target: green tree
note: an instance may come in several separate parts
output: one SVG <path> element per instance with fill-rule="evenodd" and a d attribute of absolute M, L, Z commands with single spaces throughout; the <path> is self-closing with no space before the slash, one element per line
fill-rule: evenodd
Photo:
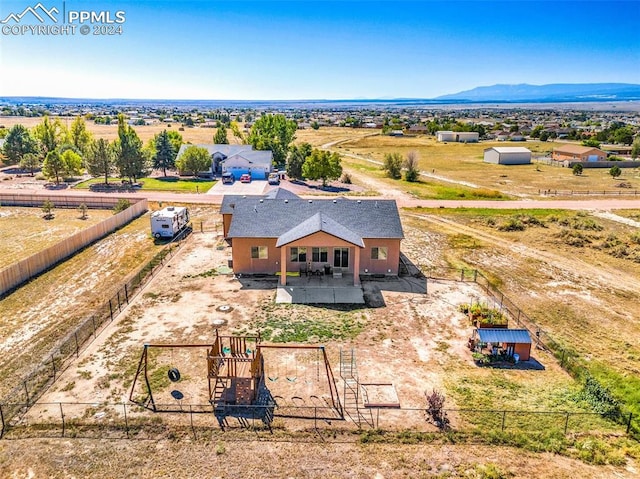
<path fill-rule="evenodd" d="M 386 172 L 387 176 L 394 179 L 400 179 L 402 175 L 402 169 L 403 159 L 401 154 L 397 153 L 389 153 L 385 155 L 383 168 Z"/>
<path fill-rule="evenodd" d="M 290 178 L 299 179 L 303 179 L 303 166 L 308 157 L 312 154 L 313 148 L 311 144 L 305 142 L 300 144 L 291 146 L 286 165 L 286 173 Z"/>
<path fill-rule="evenodd" d="M 583 165 L 580 163 L 575 163 L 572 168 L 573 175 L 579 176 L 582 175 L 583 171 Z"/>
<path fill-rule="evenodd" d="M 317 121 L 313 121 L 311 124 L 312 129 L 317 130 L 319 130 L 320 126 L 320 125 Z"/>
<path fill-rule="evenodd" d="M 601 143 L 596 139 L 594 138 L 588 138 L 590 139 L 583 140 L 581 144 L 584 146 L 596 148 L 600 148 Z"/>
<path fill-rule="evenodd" d="M 239 121 L 232 121 L 230 125 L 230 127 L 234 136 L 240 140 L 243 144 L 247 141 L 246 140 L 243 134 L 240 129 L 238 122 Z"/>
<path fill-rule="evenodd" d="M 122 198 L 118 200 L 118 202 L 114 205 L 113 209 L 114 213 L 115 214 L 119 213 L 129 208 L 131 205 L 130 201 L 124 198 Z"/>
<path fill-rule="evenodd" d="M 290 143 L 295 139 L 295 132 L 297 128 L 295 121 L 291 120 L 287 120 L 285 116 L 281 114 L 266 114 L 258 119 L 253 125 L 247 140 L 256 150 L 271 150 L 273 154 L 273 161 L 278 168 L 282 168 L 285 164 Z"/>
<path fill-rule="evenodd" d="M 541 131 L 539 137 L 540 141 L 546 142 L 549 138 L 550 136 L 548 132 L 546 131 Z"/>
<path fill-rule="evenodd" d="M 47 115 L 45 116 L 42 122 L 34 127 L 33 134 L 36 139 L 40 144 L 45 155 L 54 150 L 62 143 L 64 135 L 64 130 L 62 125 L 58 119 L 56 119 L 52 122 Z"/>
<path fill-rule="evenodd" d="M 34 171 L 41 167 L 41 161 L 39 156 L 33 153 L 26 153 L 23 157 L 20 163 L 20 166 L 22 169 L 29 170 L 31 176 L 34 176 Z"/>
<path fill-rule="evenodd" d="M 533 129 L 530 136 L 533 138 L 539 138 L 544 128 L 542 125 L 538 125 L 533 128 Z"/>
<path fill-rule="evenodd" d="M 89 174 L 94 177 L 104 176 L 105 184 L 108 184 L 108 177 L 113 172 L 114 166 L 114 152 L 112 147 L 107 140 L 101 138 L 92 143 L 87 153 L 85 160 L 86 167 Z"/>
<path fill-rule="evenodd" d="M 68 176 L 74 176 L 79 175 L 82 171 L 82 157 L 72 149 L 67 149 L 62 152 L 61 156 L 64 166 L 64 174 Z"/>
<path fill-rule="evenodd" d="M 211 167 L 212 159 L 207 149 L 195 146 L 189 146 L 176 161 L 176 166 L 181 173 L 188 172 L 192 172 L 193 176 L 197 176 L 198 172 L 207 170 Z"/>
<path fill-rule="evenodd" d="M 52 219 L 54 216 L 53 211 L 55 207 L 55 205 L 49 200 L 45 200 L 42 206 L 42 210 L 44 214 L 44 218 L 47 219 Z"/>
<path fill-rule="evenodd" d="M 45 158 L 42 171 L 45 176 L 50 179 L 55 179 L 56 184 L 59 184 L 61 175 L 62 177 L 65 173 L 65 165 L 61 155 L 58 150 L 54 150 L 49 152 Z"/>
<path fill-rule="evenodd" d="M 88 152 L 92 142 L 92 134 L 87 130 L 85 120 L 79 116 L 72 122 L 68 132 L 68 142 L 81 152 L 83 156 Z"/>
<path fill-rule="evenodd" d="M 419 176 L 418 161 L 418 157 L 417 152 L 413 151 L 407 152 L 406 158 L 404 162 L 405 172 L 405 180 L 409 182 L 414 182 L 418 181 Z"/>
<path fill-rule="evenodd" d="M 27 128 L 20 124 L 17 124 L 10 128 L 5 140 L 3 148 L 3 152 L 6 158 L 5 163 L 10 164 L 19 164 L 27 153 L 37 154 L 38 150 L 36 141 Z"/>
<path fill-rule="evenodd" d="M 322 184 L 325 188 L 328 180 L 335 180 L 339 178 L 342 173 L 342 169 L 340 156 L 336 153 L 332 153 L 328 151 L 314 149 L 311 154 L 306 160 L 303 166 L 303 176 L 312 180 L 322 179 Z"/>
<path fill-rule="evenodd" d="M 181 134 L 177 131 L 173 130 L 169 130 L 171 131 L 167 131 L 167 135 L 172 145 L 174 152 L 178 152 L 183 143 L 183 138 Z"/>
<path fill-rule="evenodd" d="M 631 127 L 627 126 L 623 126 L 614 130 L 610 138 L 615 143 L 623 144 L 627 145 L 631 145 L 633 141 L 633 131 Z"/>
<path fill-rule="evenodd" d="M 116 153 L 116 158 L 115 165 L 121 177 L 128 177 L 131 182 L 135 182 L 138 178 L 146 175 L 148 171 L 148 164 L 147 157 L 144 152 L 142 142 L 133 128 L 125 123 L 124 115 L 118 114 L 118 138 L 115 149 Z"/>
<path fill-rule="evenodd" d="M 637 136 L 633 142 L 633 143 L 631 151 L 631 156 L 633 160 L 636 160 L 639 156 L 640 158 L 640 136 Z"/>
<path fill-rule="evenodd" d="M 155 137 L 155 150 L 153 158 L 153 162 L 154 168 L 162 169 L 165 177 L 167 176 L 166 169 L 175 167 L 175 158 L 176 152 L 173 148 L 173 145 L 168 135 L 167 130 L 164 130 Z"/>
<path fill-rule="evenodd" d="M 221 123 L 217 130 L 215 136 L 214 134 L 213 143 L 216 144 L 228 144 L 229 142 L 227 136 L 227 131 L 225 125 Z"/>
<path fill-rule="evenodd" d="M 81 214 L 81 218 L 79 218 L 83 220 L 87 219 L 88 215 L 87 214 L 88 208 L 85 203 L 81 203 L 78 207 L 78 210 Z"/>
<path fill-rule="evenodd" d="M 620 176 L 622 172 L 620 168 L 616 165 L 612 167 L 611 167 L 609 171 L 609 173 L 612 177 L 614 179 Z"/>

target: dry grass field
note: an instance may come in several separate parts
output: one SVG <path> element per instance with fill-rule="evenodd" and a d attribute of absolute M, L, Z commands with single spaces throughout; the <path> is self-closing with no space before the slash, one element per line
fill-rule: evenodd
<path fill-rule="evenodd" d="M 182 135 L 183 141 L 198 144 L 212 143 L 216 130 L 215 128 L 184 127 L 180 132 L 181 123 L 171 123 L 170 125 L 159 123 L 154 125 L 142 126 L 132 126 L 142 141 L 145 143 L 163 130 L 176 130 Z M 106 125 L 96 124 L 92 121 L 87 121 L 87 129 L 93 133 L 97 138 L 104 138 L 111 141 L 117 138 L 117 122 L 110 125 Z M 42 122 L 42 118 L 34 117 L 0 117 L 0 124 L 8 128 L 16 124 L 21 124 L 29 128 L 31 128 Z M 75 118 L 69 117 L 59 117 L 60 120 L 63 125 L 69 127 Z M 240 142 L 237 138 L 235 138 L 230 130 L 228 130 L 228 139 L 230 144 L 236 144 Z"/>
<path fill-rule="evenodd" d="M 0 300 L 0 316 L 2 320 L 0 339 L 3 361 L 0 367 L 0 393 L 4 394 L 35 366 L 48 357 L 58 341 L 70 331 L 98 305 L 109 299 L 121 286 L 126 277 L 151 258 L 161 248 L 154 245 L 149 233 L 149 216 L 145 215 L 82 251 L 53 269 L 37 277 Z"/>
<path fill-rule="evenodd" d="M 633 188 L 640 188 L 640 169 L 623 169 L 622 176 L 614 181 L 608 173 L 608 169 L 585 169 L 583 175 L 575 176 L 570 169 L 538 164 L 510 166 L 488 164 L 483 161 L 483 150 L 495 146 L 524 146 L 531 150 L 534 157 L 547 155 L 561 143 L 532 141 L 522 142 L 482 142 L 474 144 L 440 143 L 428 136 L 396 137 L 377 135 L 370 130 L 337 128 L 322 128 L 316 131 L 310 130 L 298 131 L 296 142 L 307 141 L 317 147 L 332 142 L 339 142 L 329 148 L 343 155 L 343 164 L 350 169 L 371 170 L 379 169 L 386 153 L 399 153 L 404 156 L 411 151 L 418 152 L 420 169 L 433 174 L 434 178 L 423 178 L 423 182 L 443 186 L 452 186 L 446 182 L 439 181 L 437 177 L 441 176 L 463 185 L 470 184 L 486 190 L 497 190 L 513 196 L 538 196 L 539 190 L 617 190 L 616 185 L 622 181 L 630 183 Z M 396 181 L 399 188 L 413 193 L 419 197 L 433 197 L 434 193 L 423 186 L 418 186 Z"/>
<path fill-rule="evenodd" d="M 384 307 L 326 309 L 313 306 L 273 304 L 273 285 L 246 280 L 242 282 L 222 274 L 229 252 L 215 233 L 198 233 L 149 285 L 137 299 L 59 379 L 41 401 L 45 403 L 88 402 L 91 409 L 74 408 L 67 412 L 67 421 L 104 416 L 96 402 L 126 402 L 143 342 L 174 343 L 184 342 L 209 343 L 213 336 L 214 320 L 220 320 L 222 333 L 245 334 L 261 331 L 267 342 L 292 341 L 326 345 L 336 378 L 339 349 L 355 349 L 362 382 L 394 382 L 403 408 L 424 408 L 424 390 L 439 389 L 446 393 L 448 408 L 590 412 L 590 407 L 578 396 L 582 386 L 561 369 L 551 353 L 535 350 L 534 357 L 545 369 L 531 370 L 477 368 L 465 343 L 472 329 L 457 307 L 474 297 L 482 300 L 483 292 L 473 283 L 430 281 L 428 294 L 383 290 Z M 543 254 L 551 245 L 531 250 L 542 254 L 537 260 L 510 242 L 507 232 L 491 241 L 459 230 L 478 219 L 461 214 L 429 220 L 420 217 L 434 213 L 422 210 L 403 214 L 406 238 L 402 249 L 415 263 L 427 266 L 465 265 L 479 267 L 499 283 L 510 296 L 546 328 L 554 324 L 538 314 L 545 304 L 561 305 L 578 319 L 559 323 L 551 332 L 568 341 L 580 337 L 587 313 L 600 304 L 597 317 L 602 324 L 589 323 L 598 345 L 590 350 L 593 360 L 607 357 L 607 350 L 618 346 L 611 326 L 630 329 L 629 342 L 639 333 L 632 317 L 617 323 L 606 306 L 618 302 L 616 312 L 627 315 L 634 309 L 624 290 L 635 278 L 604 288 L 587 274 L 606 257 L 578 260 L 569 255 L 565 264 Z M 551 455 L 553 460 L 539 461 L 543 456 L 496 447 L 487 457 L 475 459 L 474 446 L 440 447 L 424 446 L 436 456 L 429 462 L 406 442 L 421 441 L 418 436 L 380 436 L 374 431 L 359 433 L 351 422 L 323 424 L 322 430 L 345 445 L 307 445 L 303 430 L 312 426 L 277 419 L 277 435 L 270 439 L 287 441 L 293 465 L 306 477 L 342 477 L 332 457 L 323 452 L 312 460 L 306 453 L 311 448 L 350 451 L 355 477 L 414 477 L 417 469 L 426 477 L 487 477 L 474 470 L 491 464 L 509 477 L 524 477 L 513 465 L 514 454 L 525 458 L 539 477 L 563 477 L 563 467 L 569 459 Z M 640 452 L 620 435 L 620 428 L 593 415 L 571 420 L 570 430 L 578 434 L 556 437 L 542 449 L 584 461 L 571 464 L 586 477 L 632 477 L 637 470 L 634 459 Z M 165 377 L 168 367 L 180 367 L 185 380 L 177 384 L 184 395 L 181 404 L 199 403 L 207 397 L 203 350 L 192 354 L 178 348 L 153 355 L 150 376 L 155 393 L 177 404 L 169 393 L 173 387 Z M 266 369 L 280 380 L 270 386 L 281 388 L 283 400 L 302 396 L 315 372 L 314 357 L 271 356 Z M 383 412 L 376 421 L 380 427 L 391 431 L 413 426 L 414 430 L 430 430 L 421 411 Z M 209 445 L 217 456 L 240 457 L 235 455 L 253 447 L 246 433 L 212 434 Z M 455 427 L 485 429 L 501 418 L 469 413 L 455 413 L 450 417 Z M 532 417 L 516 421 L 508 419 L 505 427 L 536 431 L 543 425 L 561 428 L 563 420 Z M 151 475 L 190 470 L 186 465 L 177 470 L 164 459 L 135 463 Z M 28 421 L 36 423 L 58 415 L 57 407 L 44 403 L 31 409 Z M 181 419 L 141 410 L 130 410 L 130 419 L 170 423 Z M 118 463 L 144 449 L 144 442 L 122 443 Z M 194 444 L 186 439 L 172 445 L 180 457 Z M 261 434 L 262 453 L 280 448 Z M 624 361 L 621 367 L 632 368 L 635 359 L 618 354 L 611 361 Z M 85 472 L 98 475 L 105 472 L 106 465 L 99 461 Z M 258 472 L 253 467 L 238 465 L 238 472 L 250 478 Z M 602 223 L 620 236 L 629 233 L 617 224 Z M 587 301 L 582 305 L 571 292 L 579 286 Z M 216 425 L 210 416 L 197 418 L 198 424 Z M 220 313 L 217 307 L 231 304 L 232 312 Z M 476 228 L 493 238 L 491 226 Z M 401 454 L 404 461 L 393 467 L 387 466 Z M 57 440 L 46 445 L 56 456 Z M 615 464 L 592 469 L 591 462 Z M 552 254 L 563 257 L 564 249 L 556 248 Z M 626 264 L 624 271 L 632 274 L 635 266 Z M 273 465 L 272 475 L 279 476 L 279 466 Z M 100 449 L 92 440 L 85 447 Z M 463 447 L 470 449 L 467 456 L 460 452 Z M 353 446 L 355 440 L 369 445 Z M 47 461 L 38 466 L 47 469 Z"/>
<path fill-rule="evenodd" d="M 113 210 L 87 210 L 87 219 L 81 219 L 81 213 L 74 209 L 54 209 L 54 218 L 50 220 L 44 219 L 42 209 L 36 208 L 0 207 L 0 229 L 1 233 L 0 250 L 0 269 L 31 255 L 103 220 L 113 215 Z"/>

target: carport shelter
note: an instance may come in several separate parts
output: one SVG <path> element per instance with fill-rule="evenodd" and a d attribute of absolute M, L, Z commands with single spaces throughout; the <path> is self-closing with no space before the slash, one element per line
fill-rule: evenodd
<path fill-rule="evenodd" d="M 480 343 L 490 344 L 492 348 L 499 348 L 504 353 L 510 356 L 518 353 L 520 361 L 526 361 L 530 359 L 531 346 L 532 342 L 529 333 L 526 329 L 499 329 L 481 328 L 475 330 L 474 335 Z"/>

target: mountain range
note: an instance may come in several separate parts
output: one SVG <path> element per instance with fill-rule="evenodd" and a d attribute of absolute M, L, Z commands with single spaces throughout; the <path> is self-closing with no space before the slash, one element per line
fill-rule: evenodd
<path fill-rule="evenodd" d="M 498 84 L 490 86 L 483 86 L 457 93 L 440 96 L 434 99 L 441 101 L 486 102 L 562 102 L 575 101 L 579 102 L 592 101 L 613 101 L 640 100 L 640 85 L 623 83 L 586 83 L 582 84 L 551 84 L 541 85 L 519 84 Z"/>

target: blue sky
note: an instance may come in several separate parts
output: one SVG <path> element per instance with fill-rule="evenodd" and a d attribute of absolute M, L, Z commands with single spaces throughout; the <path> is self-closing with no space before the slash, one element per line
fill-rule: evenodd
<path fill-rule="evenodd" d="M 54 96 L 108 98 L 237 99 L 314 99 L 431 97 L 497 83 L 567 83 L 612 82 L 640 83 L 640 1 L 445 1 L 293 1 L 287 2 L 263 1 L 66 0 L 65 11 L 125 11 L 122 35 L 111 36 L 0 34 L 0 96 Z M 38 0 L 1 0 L 0 20 L 37 4 Z M 62 0 L 40 0 L 44 7 L 62 9 Z M 33 17 L 25 16 L 20 24 L 39 23 Z"/>

